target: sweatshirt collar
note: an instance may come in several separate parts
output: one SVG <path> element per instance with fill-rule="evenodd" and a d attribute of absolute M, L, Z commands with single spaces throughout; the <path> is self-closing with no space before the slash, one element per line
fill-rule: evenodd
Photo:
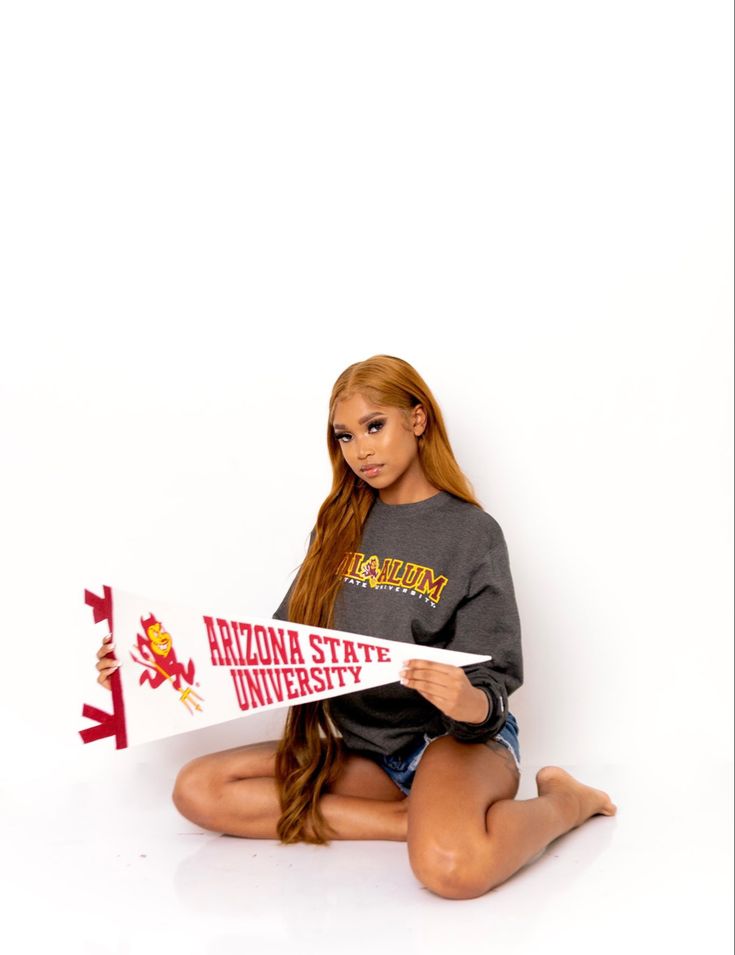
<path fill-rule="evenodd" d="M 444 504 L 451 496 L 447 491 L 440 491 L 430 497 L 420 501 L 402 504 L 387 504 L 383 502 L 377 494 L 372 508 L 376 513 L 387 516 L 413 515 L 432 510 Z"/>

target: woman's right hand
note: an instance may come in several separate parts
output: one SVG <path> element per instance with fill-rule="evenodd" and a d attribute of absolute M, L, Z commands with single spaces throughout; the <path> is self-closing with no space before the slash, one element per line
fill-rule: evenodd
<path fill-rule="evenodd" d="M 112 690 L 110 678 L 112 674 L 121 664 L 110 655 L 114 649 L 114 643 L 112 642 L 112 635 L 108 634 L 104 639 L 97 653 L 98 662 L 96 666 L 99 673 L 97 682 L 110 691 Z"/>

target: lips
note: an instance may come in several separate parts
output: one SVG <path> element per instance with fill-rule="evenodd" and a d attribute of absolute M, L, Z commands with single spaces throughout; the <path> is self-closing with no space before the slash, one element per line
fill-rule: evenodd
<path fill-rule="evenodd" d="M 382 468 L 384 466 L 381 464 L 376 464 L 374 465 L 367 465 L 360 468 L 360 472 L 364 473 L 378 469 Z"/>

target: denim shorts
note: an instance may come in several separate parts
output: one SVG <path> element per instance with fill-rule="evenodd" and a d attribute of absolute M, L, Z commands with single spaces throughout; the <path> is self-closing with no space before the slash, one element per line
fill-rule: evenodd
<path fill-rule="evenodd" d="M 423 754 L 428 746 L 433 740 L 449 734 L 445 733 L 432 736 L 424 733 L 421 741 L 406 754 L 398 754 L 377 756 L 376 760 L 401 790 L 405 795 L 409 794 L 416 770 Z M 520 754 L 518 728 L 518 724 L 514 715 L 508 710 L 506 722 L 501 730 L 493 739 L 500 742 L 511 752 L 517 768 L 520 774 Z"/>

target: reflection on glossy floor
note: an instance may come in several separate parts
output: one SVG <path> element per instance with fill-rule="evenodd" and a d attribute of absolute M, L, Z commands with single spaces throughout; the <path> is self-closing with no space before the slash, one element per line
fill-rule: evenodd
<path fill-rule="evenodd" d="M 46 943 L 56 952 L 145 955 L 158 951 L 202 955 L 256 952 L 530 952 L 617 953 L 621 950 L 718 953 L 732 952 L 732 764 L 711 765 L 705 778 L 672 779 L 664 766 L 564 766 L 577 777 L 609 792 L 619 811 L 615 817 L 598 816 L 552 843 L 543 853 L 504 884 L 479 899 L 452 902 L 433 895 L 417 882 L 408 865 L 405 843 L 335 842 L 329 847 L 281 846 L 275 842 L 225 837 L 198 829 L 179 816 L 169 798 L 175 763 L 163 765 L 141 749 L 102 756 L 66 756 L 47 772 L 29 765 L 4 786 L 3 937 L 15 939 L 7 953 L 35 952 Z M 535 797 L 534 766 L 524 766 L 519 798 Z"/>

